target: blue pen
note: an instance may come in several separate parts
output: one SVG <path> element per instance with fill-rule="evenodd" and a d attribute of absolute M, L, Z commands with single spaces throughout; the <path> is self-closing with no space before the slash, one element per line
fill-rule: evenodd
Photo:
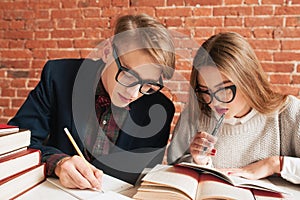
<path fill-rule="evenodd" d="M 225 113 L 223 113 L 217 122 L 217 123 L 211 134 L 211 135 L 216 136 L 219 129 L 224 119 L 225 115 Z M 206 152 L 207 148 L 208 147 L 204 147 L 203 151 Z"/>

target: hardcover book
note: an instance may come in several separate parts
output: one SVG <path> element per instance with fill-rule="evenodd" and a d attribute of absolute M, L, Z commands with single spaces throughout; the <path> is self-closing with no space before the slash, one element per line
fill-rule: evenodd
<path fill-rule="evenodd" d="M 0 156 L 1 158 L 3 154 L 9 153 L 18 149 L 29 146 L 30 142 L 30 138 L 31 134 L 30 130 L 20 130 L 19 132 L 9 133 L 11 134 L 0 135 Z"/>
<path fill-rule="evenodd" d="M 12 199 L 24 193 L 43 181 L 45 180 L 45 164 L 40 164 L 42 165 L 35 166 L 19 173 L 13 175 L 0 181 L 0 189 L 1 199 Z"/>
<path fill-rule="evenodd" d="M 4 124 L 0 124 L 0 135 L 11 133 L 17 132 L 19 131 L 19 127 L 17 126 L 10 125 Z"/>
<path fill-rule="evenodd" d="M 7 155 L 4 156 L 0 158 L 0 181 L 12 175 L 20 172 L 32 167 L 40 164 L 41 160 L 41 154 L 39 150 L 33 149 L 27 149 L 18 152 Z"/>

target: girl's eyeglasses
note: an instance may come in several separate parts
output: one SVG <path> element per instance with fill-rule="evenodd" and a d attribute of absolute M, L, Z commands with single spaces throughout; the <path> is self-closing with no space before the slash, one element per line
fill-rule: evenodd
<path fill-rule="evenodd" d="M 229 103 L 233 101 L 236 95 L 236 86 L 234 85 L 224 87 L 219 89 L 214 92 L 213 93 L 210 89 L 206 90 L 201 89 L 201 87 L 197 84 L 195 91 L 197 97 L 199 101 L 206 104 L 210 104 L 213 100 L 213 98 L 214 98 L 220 102 L 225 103 Z"/>

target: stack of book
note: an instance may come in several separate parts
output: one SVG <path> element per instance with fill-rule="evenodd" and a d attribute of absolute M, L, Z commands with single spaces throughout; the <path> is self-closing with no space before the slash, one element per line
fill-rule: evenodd
<path fill-rule="evenodd" d="M 22 130 L 17 127 L 4 124 L 0 124 L 0 195 L 2 199 L 12 199 L 16 197 L 29 190 L 41 182 L 45 179 L 45 164 L 41 163 L 41 154 L 39 150 L 33 149 L 28 148 L 30 141 L 30 137 L 31 133 L 30 130 Z"/>

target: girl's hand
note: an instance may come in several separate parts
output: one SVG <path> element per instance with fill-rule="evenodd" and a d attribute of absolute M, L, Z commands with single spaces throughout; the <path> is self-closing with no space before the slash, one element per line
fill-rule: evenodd
<path fill-rule="evenodd" d="M 194 162 L 201 165 L 205 165 L 208 163 L 209 157 L 210 156 L 214 156 L 216 153 L 216 149 L 214 149 L 214 144 L 216 143 L 217 139 L 217 138 L 205 132 L 198 132 L 193 139 L 190 145 L 190 152 L 193 158 Z M 203 149 L 206 148 L 206 150 Z"/>
<path fill-rule="evenodd" d="M 279 156 L 273 156 L 248 165 L 244 167 L 240 168 L 224 169 L 221 171 L 225 171 L 230 175 L 238 176 L 254 180 L 264 178 L 274 174 L 275 173 L 280 173 L 280 161 Z"/>
<path fill-rule="evenodd" d="M 94 188 L 99 190 L 101 189 L 101 185 L 103 172 L 92 165 L 87 166 L 86 162 L 80 157 L 76 155 L 77 156 L 68 157 L 64 158 L 60 161 L 58 163 L 55 169 L 55 173 L 59 178 L 62 185 L 68 188 L 77 188 L 81 189 Z"/>

